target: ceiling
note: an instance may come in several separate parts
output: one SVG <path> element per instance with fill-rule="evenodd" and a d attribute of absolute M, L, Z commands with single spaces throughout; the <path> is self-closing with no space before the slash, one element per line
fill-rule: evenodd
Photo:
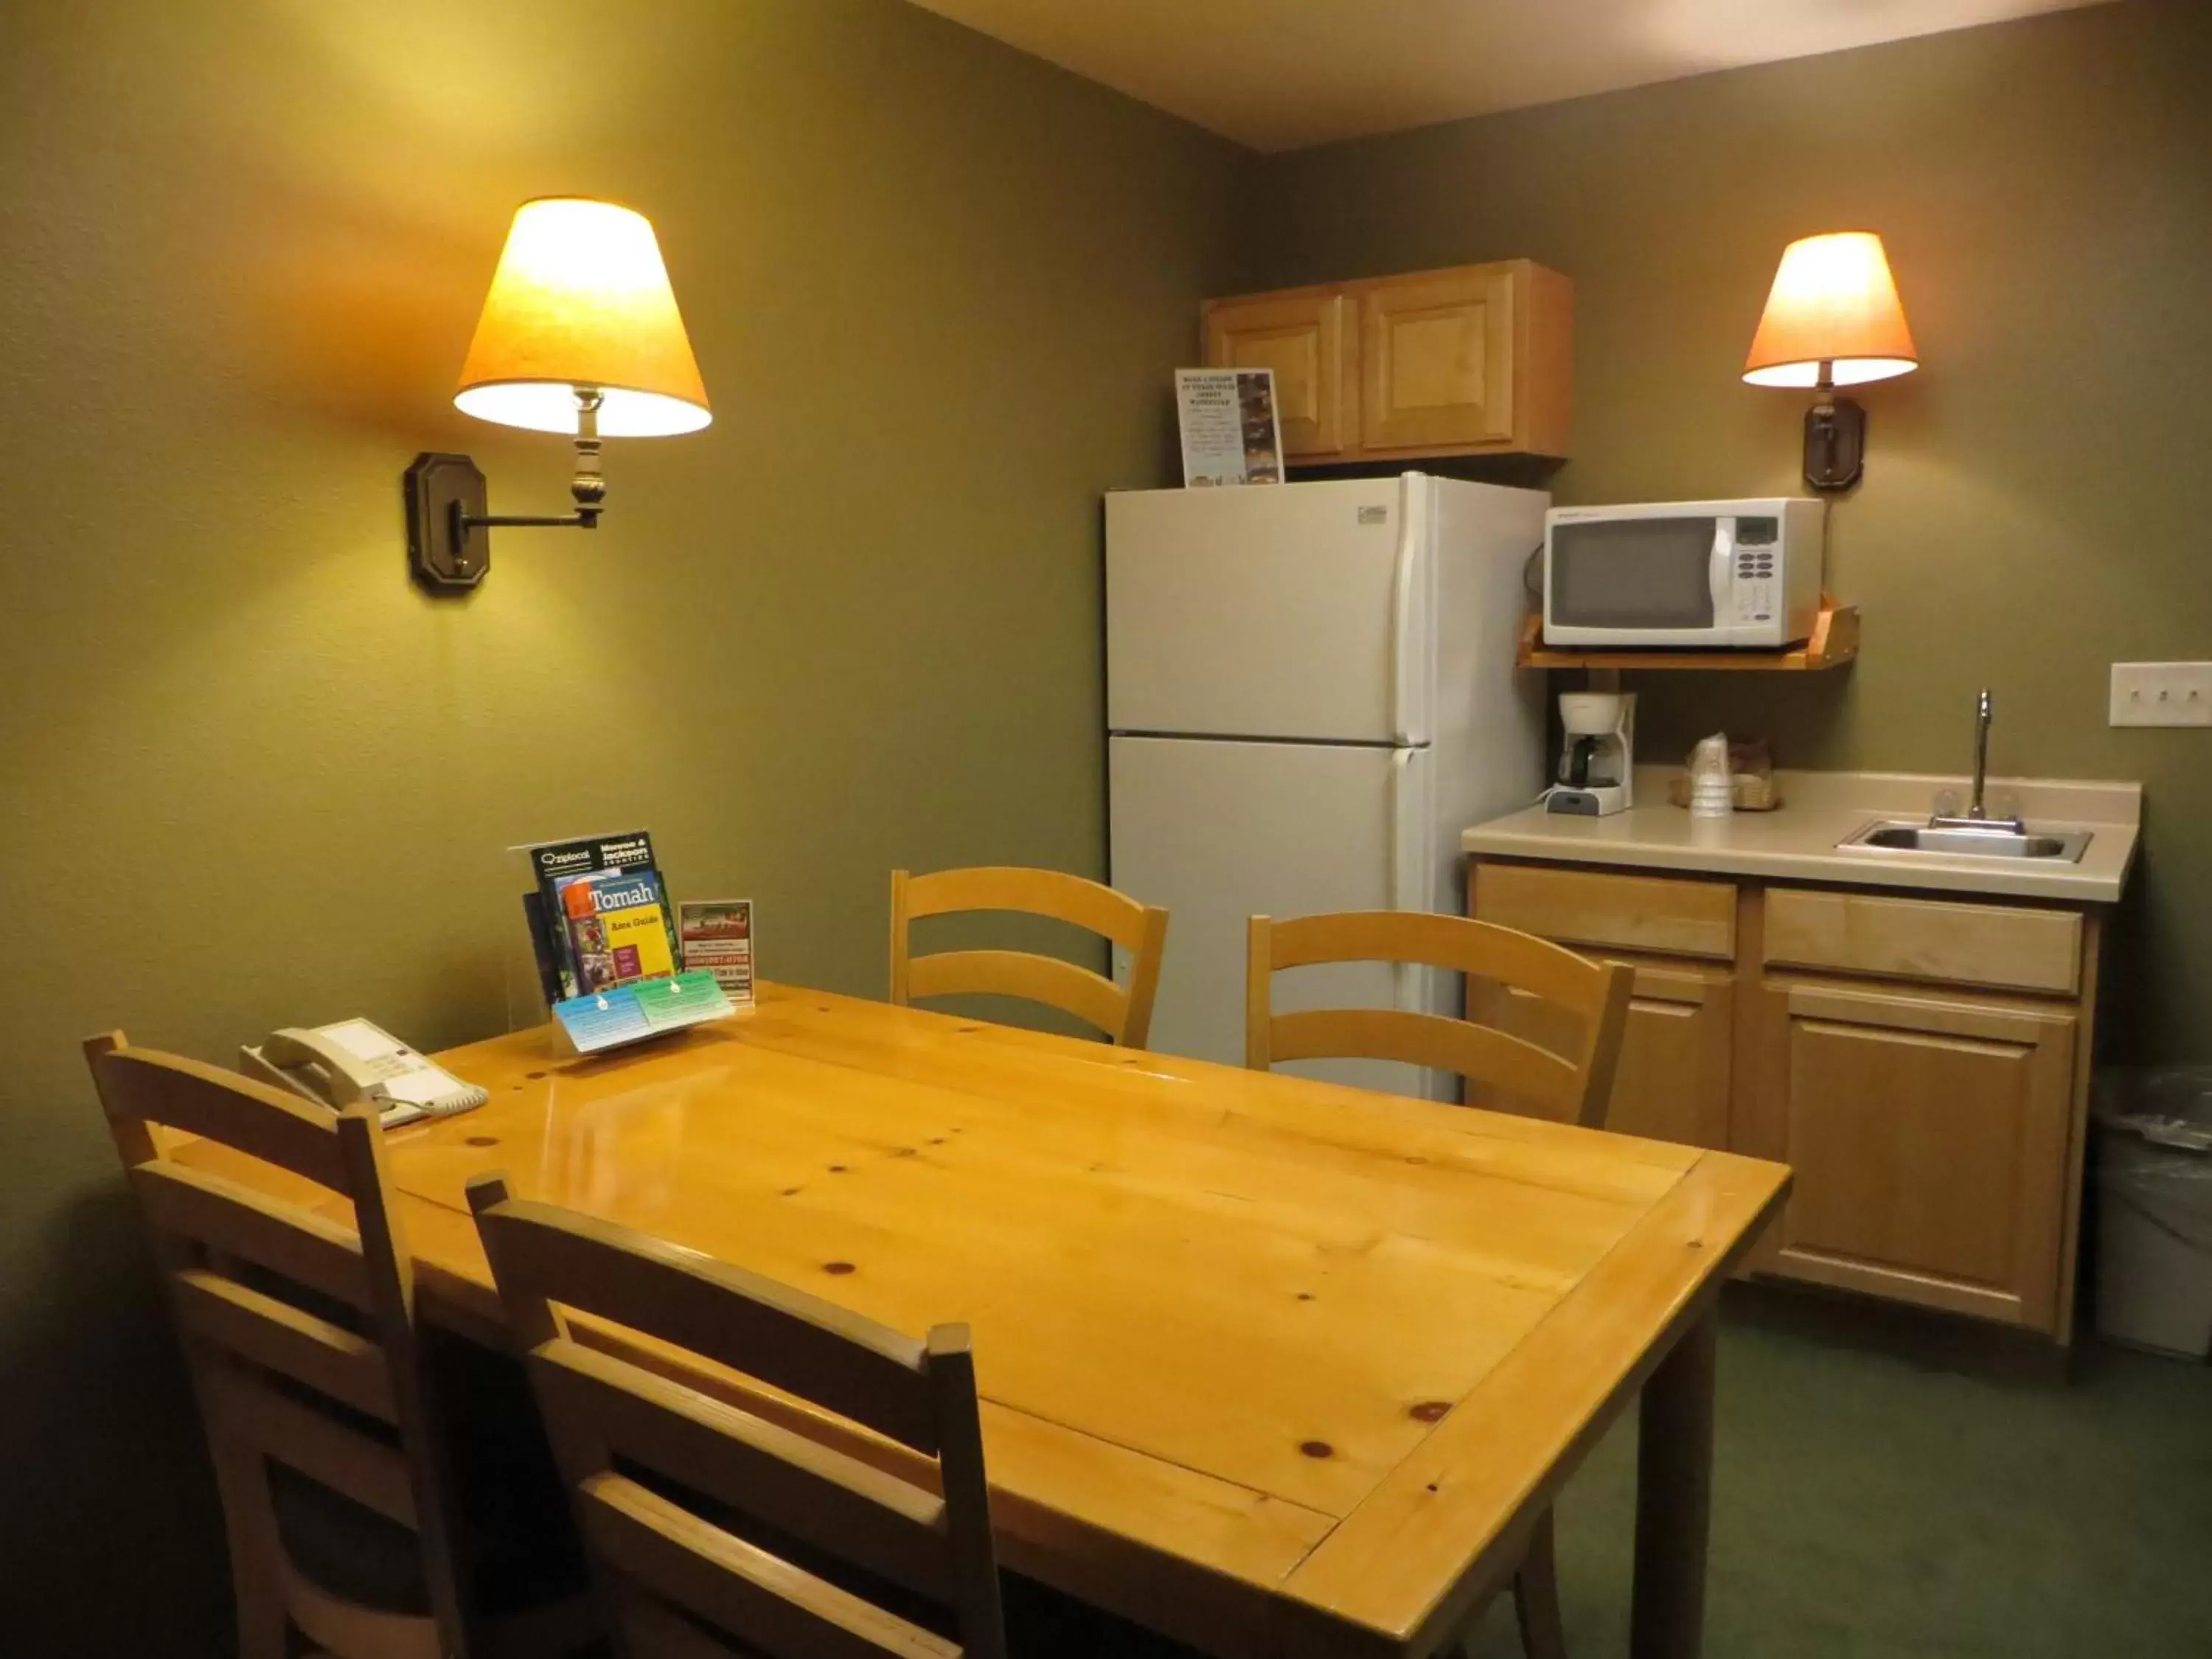
<path fill-rule="evenodd" d="M 1253 148 L 1269 152 L 1518 107 L 1733 67 L 1810 55 L 2103 2 L 2100 0 L 914 0 L 927 9 Z"/>

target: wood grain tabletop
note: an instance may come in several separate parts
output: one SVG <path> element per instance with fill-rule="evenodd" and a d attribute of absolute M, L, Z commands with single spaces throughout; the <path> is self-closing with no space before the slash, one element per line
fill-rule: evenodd
<path fill-rule="evenodd" d="M 1740 1157 L 1061 1038 L 775 984 L 752 1014 L 598 1060 L 560 1054 L 544 1028 L 448 1051 L 441 1063 L 493 1093 L 481 1109 L 390 1133 L 390 1166 L 432 1316 L 489 1342 L 501 1340 L 497 1306 L 463 1194 L 471 1176 L 503 1170 L 517 1194 L 570 1206 L 801 1286 L 908 1333 L 950 1320 L 972 1325 L 996 1525 L 1007 1565 L 1226 1656 L 1428 1653 L 1511 1571 L 1522 1537 L 1593 1439 L 1711 1300 L 1780 1205 L 1788 1170 Z M 905 1453 L 736 1376 L 689 1376 L 891 1465 Z M 639 1355 L 652 1346 L 609 1330 L 603 1340 Z"/>

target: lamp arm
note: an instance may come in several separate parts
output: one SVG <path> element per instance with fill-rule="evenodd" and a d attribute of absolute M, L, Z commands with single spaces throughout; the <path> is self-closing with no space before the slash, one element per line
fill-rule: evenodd
<path fill-rule="evenodd" d="M 1823 358 L 1820 362 L 1815 402 L 1805 417 L 1804 476 L 1810 487 L 1821 492 L 1844 489 L 1857 483 L 1862 475 L 1866 428 L 1864 411 L 1856 401 L 1838 395 L 1833 377 L 1833 360 Z"/>
<path fill-rule="evenodd" d="M 1816 390 L 1816 402 L 1808 416 L 1808 440 L 1816 440 L 1821 450 L 1821 476 L 1832 474 L 1835 465 L 1837 406 L 1832 360 L 1824 358 L 1820 362 Z"/>
<path fill-rule="evenodd" d="M 582 510 L 562 515 L 475 515 L 460 513 L 456 508 L 456 522 L 467 529 L 501 527 L 570 527 L 596 529 L 600 509 Z"/>
<path fill-rule="evenodd" d="M 489 565 L 489 536 L 481 533 L 499 526 L 596 529 L 605 505 L 605 484 L 601 470 L 599 418 L 605 395 L 599 386 L 576 386 L 575 467 L 570 485 L 575 510 L 562 515 L 508 515 L 488 514 L 484 476 L 464 453 L 419 453 L 404 475 L 410 564 L 417 580 L 433 592 L 465 592 L 480 583 Z"/>
<path fill-rule="evenodd" d="M 453 524 L 458 537 L 464 537 L 469 529 L 499 527 L 574 527 L 595 530 L 604 507 L 606 488 L 601 467 L 601 446 L 597 421 L 605 394 L 597 387 L 578 386 L 575 390 L 578 425 L 574 442 L 577 459 L 570 488 L 577 510 L 565 515 L 499 515 L 467 514 L 458 501 L 453 507 Z"/>

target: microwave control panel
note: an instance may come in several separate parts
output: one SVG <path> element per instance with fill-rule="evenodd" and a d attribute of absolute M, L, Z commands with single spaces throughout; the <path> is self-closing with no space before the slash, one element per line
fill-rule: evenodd
<path fill-rule="evenodd" d="M 1767 622 L 1774 616 L 1776 610 L 1774 553 L 1779 530 L 1778 520 L 1771 517 L 1745 517 L 1736 520 L 1735 580 L 1731 587 L 1736 623 Z"/>

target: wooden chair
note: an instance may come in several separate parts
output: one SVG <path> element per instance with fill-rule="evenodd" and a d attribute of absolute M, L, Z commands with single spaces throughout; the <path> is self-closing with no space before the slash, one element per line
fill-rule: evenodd
<path fill-rule="evenodd" d="M 501 1176 L 472 1180 L 467 1193 L 510 1326 L 521 1346 L 593 1568 L 607 1623 L 618 1632 L 627 1659 L 1005 1659 L 1006 1644 L 968 1327 L 939 1325 L 921 1342 L 763 1277 L 566 1209 L 511 1199 Z M 936 1460 L 939 1489 L 934 1492 L 570 1337 L 565 1309 L 590 1314 L 738 1371 Z M 952 1613 L 957 1640 L 940 1637 L 910 1616 L 915 1599 Z"/>
<path fill-rule="evenodd" d="M 428 1401 L 410 1257 L 387 1191 L 380 1127 L 367 1105 L 337 1115 L 212 1066 L 130 1045 L 115 1031 L 83 1045 L 110 1129 L 148 1226 L 208 1434 L 222 1503 L 244 1659 L 278 1659 L 289 1651 L 288 1623 L 337 1659 L 454 1659 L 496 1652 L 567 1653 L 594 1635 L 578 1580 L 559 1595 L 501 1610 L 471 1577 L 483 1555 L 453 1501 L 453 1472 Z M 283 1201 L 167 1156 L 171 1131 L 221 1144 L 301 1178 L 301 1201 Z M 347 1200 L 351 1221 L 323 1213 L 323 1194 Z M 510 1588 L 528 1575 L 504 1572 Z"/>
<path fill-rule="evenodd" d="M 1247 1066 L 1266 1071 L 1277 1060 L 1328 1058 L 1376 1058 L 1447 1070 L 1503 1092 L 1548 1116 L 1591 1127 L 1603 1126 L 1631 996 L 1633 972 L 1621 964 L 1594 963 L 1556 945 L 1500 926 L 1449 915 L 1400 912 L 1363 912 L 1320 915 L 1279 922 L 1257 915 L 1248 921 Z M 1272 1012 L 1272 981 L 1275 971 L 1306 965 L 1357 961 L 1419 963 L 1451 970 L 1540 997 L 1576 1017 L 1580 1041 L 1572 1056 L 1559 1054 L 1494 1029 L 1428 1012 L 1374 1009 Z M 1548 1509 L 1537 1522 L 1512 1583 L 1516 1617 L 1529 1659 L 1565 1659 L 1556 1573 L 1553 1517 Z"/>
<path fill-rule="evenodd" d="M 1246 1064 L 1264 1071 L 1275 1061 L 1327 1058 L 1377 1058 L 1449 1071 L 1504 1093 L 1550 1117 L 1595 1127 L 1603 1126 L 1631 994 L 1632 972 L 1620 964 L 1594 963 L 1554 944 L 1500 926 L 1449 915 L 1407 912 L 1356 912 L 1278 921 L 1255 915 L 1248 924 Z M 1580 1046 L 1571 1057 L 1467 1020 L 1395 1009 L 1333 1009 L 1275 1014 L 1272 1009 L 1272 977 L 1275 971 L 1307 965 L 1361 961 L 1427 964 L 1531 994 L 1568 1012 L 1579 1020 Z"/>
<path fill-rule="evenodd" d="M 917 877 L 896 870 L 891 876 L 890 1001 L 904 1006 L 914 998 L 975 994 L 1000 994 L 1047 1004 L 1087 1023 L 1119 1045 L 1142 1048 L 1146 1042 L 1170 916 L 1163 908 L 1144 905 L 1099 883 L 1049 870 L 996 866 L 949 870 Z M 909 950 L 909 926 L 915 920 L 965 911 L 1012 911 L 1062 921 L 1098 934 L 1133 952 L 1127 992 L 1106 977 L 1058 958 L 1003 950 L 962 950 L 914 957 Z"/>

